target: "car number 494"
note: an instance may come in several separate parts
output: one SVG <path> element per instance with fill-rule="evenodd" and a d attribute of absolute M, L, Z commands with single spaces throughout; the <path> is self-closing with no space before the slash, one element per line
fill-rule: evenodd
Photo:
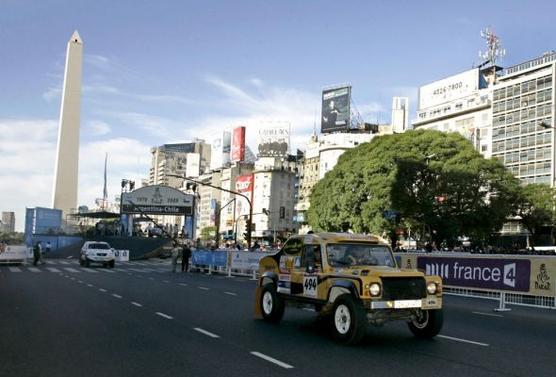
<path fill-rule="evenodd" d="M 317 278 L 316 276 L 312 276 L 310 277 L 304 277 L 303 286 L 303 293 L 305 296 L 316 297 L 317 291 Z"/>

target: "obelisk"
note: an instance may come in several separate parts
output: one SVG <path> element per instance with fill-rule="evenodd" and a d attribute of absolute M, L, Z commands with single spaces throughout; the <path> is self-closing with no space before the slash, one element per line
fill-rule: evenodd
<path fill-rule="evenodd" d="M 78 170 L 79 148 L 80 107 L 82 65 L 82 52 L 83 44 L 77 30 L 72 35 L 67 45 L 67 52 L 61 106 L 56 161 L 52 208 L 63 210 L 63 219 L 66 220 L 68 214 L 77 209 Z"/>

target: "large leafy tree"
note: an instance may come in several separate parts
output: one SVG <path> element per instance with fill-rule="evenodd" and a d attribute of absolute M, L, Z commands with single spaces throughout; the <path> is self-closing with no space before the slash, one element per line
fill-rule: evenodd
<path fill-rule="evenodd" d="M 530 244 L 534 246 L 538 235 L 542 228 L 550 227 L 552 235 L 552 230 L 556 216 L 556 190 L 546 184 L 530 184 L 523 187 L 522 195 L 518 203 L 517 215 L 521 217 L 521 222 L 529 232 L 531 236 L 529 240 Z"/>
<path fill-rule="evenodd" d="M 520 188 L 518 180 L 511 175 L 498 160 L 484 158 L 475 150 L 470 142 L 458 134 L 426 130 L 418 130 L 397 134 L 377 137 L 370 143 L 366 143 L 345 152 L 340 158 L 337 165 L 316 185 L 311 196 L 311 205 L 308 215 L 309 224 L 316 230 L 367 232 L 387 235 L 394 242 L 396 238 L 395 229 L 400 226 L 399 221 L 411 226 L 414 231 L 439 244 L 443 241 L 453 245 L 458 236 L 469 236 L 482 241 L 493 231 L 501 227 L 508 215 L 513 211 Z"/>

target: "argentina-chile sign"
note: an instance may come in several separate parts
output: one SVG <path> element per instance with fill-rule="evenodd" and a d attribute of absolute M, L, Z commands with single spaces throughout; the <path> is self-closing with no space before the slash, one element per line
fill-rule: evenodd
<path fill-rule="evenodd" d="M 127 214 L 138 214 L 175 215 L 192 215 L 193 196 L 182 192 L 171 187 L 159 185 L 154 186 L 147 186 L 128 193 L 123 193 L 122 198 L 122 213 Z"/>
<path fill-rule="evenodd" d="M 442 276 L 443 284 L 448 286 L 511 291 L 529 292 L 530 286 L 530 278 L 531 264 L 529 260 L 519 259 L 489 258 L 469 258 L 447 257 L 431 257 L 419 256 L 417 259 L 417 265 L 418 269 L 425 271 L 426 274 Z"/>

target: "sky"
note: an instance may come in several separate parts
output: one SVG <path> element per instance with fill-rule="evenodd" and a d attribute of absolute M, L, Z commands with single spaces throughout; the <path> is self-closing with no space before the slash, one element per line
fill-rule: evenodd
<path fill-rule="evenodd" d="M 419 86 L 469 69 L 480 62 L 478 52 L 486 48 L 479 32 L 486 27 L 494 28 L 507 51 L 500 65 L 507 67 L 531 59 L 556 48 L 553 20 L 556 4 L 552 1 L 337 1 L 310 1 L 294 0 L 266 1 L 72 0 L 0 0 L 0 211 L 16 211 L 16 229 L 23 229 L 25 207 L 51 206 L 52 190 L 66 44 L 75 29 L 83 40 L 84 55 L 81 106 L 79 178 L 79 205 L 93 206 L 95 198 L 102 197 L 104 154 L 108 153 L 108 188 L 110 200 L 118 195 L 121 178 L 140 180 L 148 175 L 151 146 L 200 138 L 209 142 L 224 130 L 243 125 L 247 127 L 247 142 L 254 150 L 257 127 L 276 121 L 290 122 L 292 130 L 292 150 L 303 147 L 320 115 L 321 92 L 324 87 L 344 83 L 351 83 L 353 103 L 366 121 L 389 123 L 392 96 L 407 96 L 414 115 Z"/>

